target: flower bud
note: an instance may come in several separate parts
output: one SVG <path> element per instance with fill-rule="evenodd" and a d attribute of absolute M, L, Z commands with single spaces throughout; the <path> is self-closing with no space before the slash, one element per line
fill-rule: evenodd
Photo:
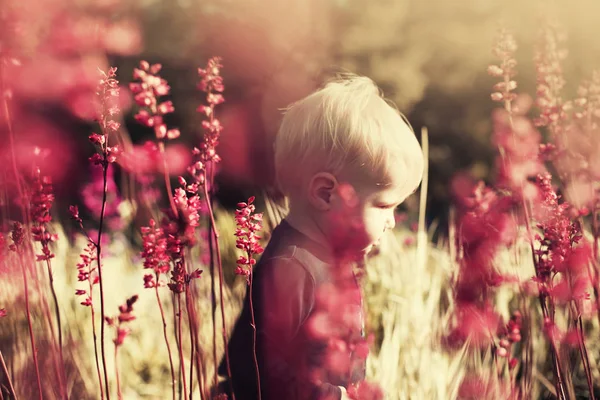
<path fill-rule="evenodd" d="M 491 94 L 491 99 L 494 101 L 502 101 L 504 98 L 503 94 L 499 92 L 495 92 Z"/>
<path fill-rule="evenodd" d="M 500 357 L 506 357 L 508 354 L 508 350 L 502 347 L 498 347 L 496 350 L 496 354 Z"/>
<path fill-rule="evenodd" d="M 496 65 L 489 65 L 487 69 L 488 74 L 495 77 L 500 77 L 503 75 L 504 71 L 503 69 Z"/>

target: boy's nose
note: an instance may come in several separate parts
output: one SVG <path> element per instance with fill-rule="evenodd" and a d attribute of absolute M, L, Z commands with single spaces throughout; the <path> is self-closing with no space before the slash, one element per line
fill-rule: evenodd
<path fill-rule="evenodd" d="M 395 218 L 393 212 L 388 217 L 386 227 L 387 229 L 391 229 L 390 230 L 395 228 Z"/>

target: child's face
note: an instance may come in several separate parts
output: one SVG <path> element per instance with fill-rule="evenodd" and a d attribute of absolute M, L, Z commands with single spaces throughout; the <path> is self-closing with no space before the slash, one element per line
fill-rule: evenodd
<path fill-rule="evenodd" d="M 330 234 L 333 240 L 334 247 L 346 254 L 366 255 L 380 240 L 386 230 L 393 229 L 395 225 L 395 218 L 394 214 L 396 207 L 404 201 L 406 194 L 406 189 L 402 187 L 401 177 L 397 172 L 390 180 L 390 184 L 383 186 L 379 186 L 373 183 L 367 183 L 356 185 L 345 183 L 340 184 L 332 207 L 329 223 L 331 229 Z"/>

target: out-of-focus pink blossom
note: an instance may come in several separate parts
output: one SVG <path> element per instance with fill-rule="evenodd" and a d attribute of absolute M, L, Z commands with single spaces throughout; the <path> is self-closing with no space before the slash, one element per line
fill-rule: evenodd
<path fill-rule="evenodd" d="M 540 114 L 535 123 L 539 126 L 549 126 L 552 134 L 555 135 L 559 134 L 559 126 L 561 122 L 566 116 L 566 111 L 570 106 L 564 102 L 561 96 L 561 91 L 565 84 L 561 63 L 566 58 L 567 52 L 562 46 L 566 38 L 563 30 L 555 24 L 547 22 L 541 31 L 539 39 L 540 45 L 537 50 L 534 57 L 537 71 L 537 90 L 536 106 L 540 109 Z"/>
<path fill-rule="evenodd" d="M 42 176 L 40 170 L 36 169 L 33 176 L 31 184 L 30 215 L 32 223 L 31 230 L 33 240 L 39 242 L 42 248 L 42 254 L 36 255 L 36 261 L 43 261 L 49 260 L 54 257 L 49 245 L 58 239 L 58 235 L 49 232 L 48 225 L 53 220 L 50 213 L 54 199 L 51 177 L 47 176 Z"/>
<path fill-rule="evenodd" d="M 22 247 L 24 241 L 25 235 L 25 230 L 23 226 L 20 222 L 14 222 L 13 227 L 11 231 L 11 238 L 13 243 L 9 245 L 9 249 L 17 253 Z"/>
<path fill-rule="evenodd" d="M 198 106 L 197 111 L 202 114 L 205 118 L 202 123 L 202 127 L 204 131 L 202 143 L 198 147 L 193 149 L 194 163 L 188 170 L 198 184 L 203 185 L 208 181 L 212 184 L 211 180 L 207 179 L 206 172 L 207 165 L 212 165 L 214 174 L 214 165 L 220 162 L 220 158 L 216 150 L 219 143 L 220 134 L 223 128 L 220 122 L 215 116 L 215 106 L 224 102 L 224 98 L 222 94 L 224 90 L 223 79 L 220 73 L 222 66 L 220 57 L 214 57 L 209 60 L 205 69 L 199 68 L 198 71 L 201 81 L 198 85 L 198 89 L 206 93 L 206 101 L 209 105 L 202 105 Z"/>
<path fill-rule="evenodd" d="M 119 315 L 116 317 L 105 317 L 105 320 L 108 325 L 115 328 L 115 337 L 113 340 L 115 347 L 119 347 L 123 344 L 125 339 L 131 331 L 129 327 L 123 325 L 134 320 L 136 318 L 133 314 L 133 306 L 138 299 L 138 295 L 134 295 L 127 299 L 125 303 L 119 306 Z"/>
<path fill-rule="evenodd" d="M 357 384 L 354 384 L 349 387 L 347 391 L 349 397 L 354 400 L 384 400 L 384 392 L 380 386 L 370 382 L 366 381 L 362 381 Z"/>
<path fill-rule="evenodd" d="M 512 387 L 510 381 L 501 378 L 491 379 L 488 377 L 479 376 L 474 374 L 468 374 L 463 378 L 458 391 L 458 398 L 462 400 L 496 399 L 516 400 L 520 398 L 516 389 Z"/>
<path fill-rule="evenodd" d="M 123 228 L 123 220 L 119 211 L 121 205 L 123 200 L 119 193 L 114 177 L 114 168 L 109 164 L 106 175 L 107 197 L 104 206 L 104 215 L 105 221 L 110 229 L 117 230 Z M 81 193 L 83 203 L 94 218 L 99 219 L 102 209 L 104 186 L 104 181 L 103 172 L 100 168 L 92 167 L 90 182 L 83 186 Z"/>
<path fill-rule="evenodd" d="M 490 305 L 479 306 L 467 302 L 457 304 L 455 316 L 456 320 L 454 327 L 449 333 L 446 339 L 446 343 L 452 347 L 459 347 L 468 340 L 475 347 L 483 348 L 490 345 L 494 340 L 500 328 L 500 318 Z"/>
<path fill-rule="evenodd" d="M 119 161 L 120 166 L 130 173 L 138 175 L 150 175 L 159 172 L 159 166 L 161 163 L 161 156 L 157 144 L 151 141 L 147 141 L 142 145 L 134 145 L 127 151 L 123 152 L 122 156 Z"/>
<path fill-rule="evenodd" d="M 565 266 L 564 264 L 573 250 L 582 238 L 582 234 L 578 225 L 571 221 L 566 212 L 569 206 L 567 203 L 559 203 L 559 198 L 552 186 L 550 175 L 540 175 L 538 178 L 538 184 L 543 197 L 543 202 L 539 205 L 537 213 L 538 228 L 542 230 L 542 235 L 537 237 L 539 244 L 539 248 L 535 251 L 536 259 L 536 273 L 541 285 L 546 286 L 550 284 L 551 278 L 555 272 L 564 271 Z"/>
<path fill-rule="evenodd" d="M 166 124 L 163 119 L 164 115 L 174 112 L 174 107 L 172 101 L 161 101 L 160 98 L 170 93 L 170 87 L 165 79 L 161 78 L 158 74 L 162 68 L 161 64 L 154 64 L 150 65 L 147 61 L 141 61 L 139 67 L 135 69 L 133 76 L 136 81 L 130 84 L 130 89 L 133 95 L 136 103 L 141 108 L 135 116 L 136 121 L 145 126 L 153 129 L 156 137 L 159 141 L 163 141 L 177 138 L 181 135 L 178 129 L 168 129 Z"/>
<path fill-rule="evenodd" d="M 348 393 L 350 394 L 350 384 L 354 385 L 354 395 L 368 396 L 366 398 L 377 398 L 380 389 L 364 380 L 364 364 L 375 336 L 364 337 L 364 329 L 362 296 L 356 272 L 351 264 L 341 262 L 334 267 L 330 278 L 319 286 L 316 295 L 314 310 L 307 322 L 307 334 L 315 340 L 321 341 L 326 345 L 324 357 L 327 372 L 318 368 L 312 372 L 317 379 L 324 374 L 333 374 L 339 379 L 348 383 Z"/>
<path fill-rule="evenodd" d="M 505 79 L 494 86 L 494 92 L 491 96 L 492 100 L 496 101 L 505 102 L 514 100 L 516 96 L 512 91 L 517 88 L 517 83 L 512 79 L 516 74 L 515 66 L 517 61 L 514 58 L 514 54 L 517 48 L 516 42 L 513 36 L 506 30 L 502 29 L 499 33 L 495 46 L 493 50 L 494 54 L 501 62 L 500 66 L 492 65 L 488 67 L 488 73 L 495 77 L 502 77 Z"/>

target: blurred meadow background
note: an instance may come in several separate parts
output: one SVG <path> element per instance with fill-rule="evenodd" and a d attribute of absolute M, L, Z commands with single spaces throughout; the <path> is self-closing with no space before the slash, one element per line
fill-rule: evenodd
<path fill-rule="evenodd" d="M 369 334 L 368 381 L 380 387 L 386 399 L 593 399 L 600 395 L 600 332 L 598 242 L 598 180 L 600 176 L 600 33 L 597 26 L 600 5 L 597 1 L 429 0 L 4 0 L 0 5 L 0 76 L 1 84 L 0 151 L 0 399 L 182 398 L 182 391 L 200 399 L 214 399 L 215 361 L 223 355 L 223 328 L 230 332 L 248 286 L 236 271 L 239 256 L 253 255 L 236 248 L 236 209 L 252 195 L 257 213 L 263 213 L 262 245 L 285 212 L 285 203 L 273 185 L 272 146 L 283 108 L 316 89 L 326 76 L 344 70 L 371 77 L 409 119 L 429 161 L 424 185 L 399 208 L 396 228 L 369 259 L 363 280 Z M 146 104 L 141 87 L 129 83 L 155 84 L 153 95 L 163 107 L 168 137 L 139 112 Z M 168 251 L 157 265 L 147 261 L 169 245 L 165 229 L 172 229 L 184 251 Z M 152 281 L 162 276 L 162 283 L 187 280 L 180 292 L 172 287 L 153 288 Z M 182 388 L 179 352 L 185 360 L 191 385 Z M 376 399 L 375 391 L 352 392 L 353 399 Z M 106 356 L 99 353 L 101 325 L 106 329 Z M 151 218 L 163 229 L 150 238 Z M 109 79 L 117 79 L 122 88 L 115 94 Z M 209 63 L 212 57 L 221 57 L 222 68 Z M 103 277 L 94 266 L 100 254 Z M 106 313 L 100 308 L 100 281 Z M 185 263 L 184 279 L 175 275 Z M 194 183 L 192 190 L 175 192 Z"/>

